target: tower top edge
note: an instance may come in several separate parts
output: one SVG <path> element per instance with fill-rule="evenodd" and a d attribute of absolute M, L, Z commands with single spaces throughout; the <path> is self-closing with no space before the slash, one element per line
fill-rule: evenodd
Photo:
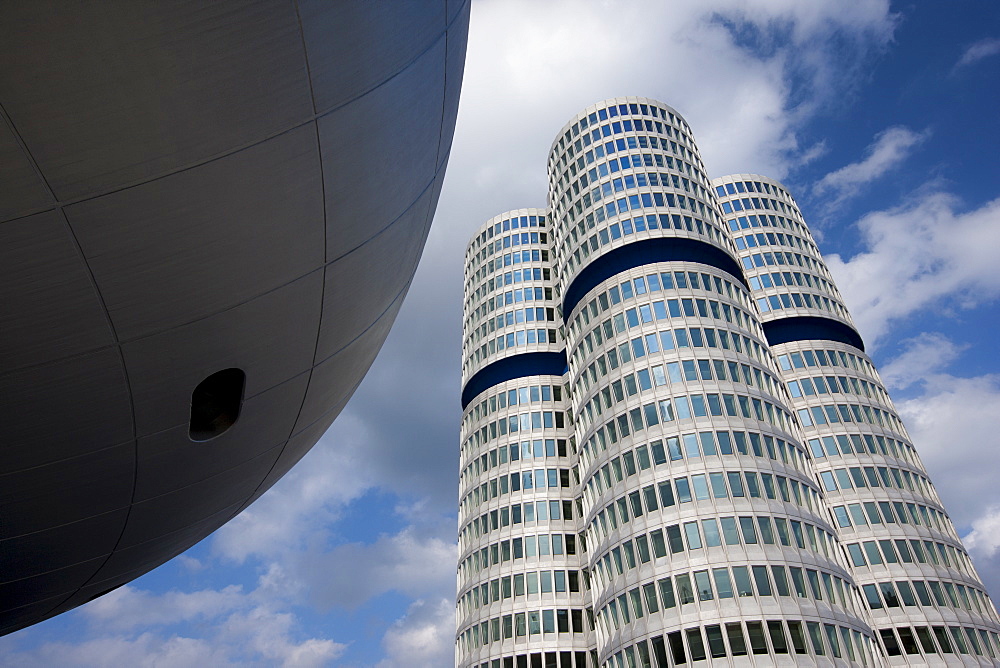
<path fill-rule="evenodd" d="M 687 126 L 690 127 L 683 115 L 674 108 L 658 100 L 652 98 L 633 96 L 619 96 L 605 99 L 594 103 L 572 116 L 560 129 L 555 135 L 549 150 L 550 155 L 561 137 L 576 123 L 591 114 L 614 105 L 629 104 L 643 104 L 663 109 L 677 117 Z"/>
<path fill-rule="evenodd" d="M 505 220 L 509 220 L 515 217 L 528 216 L 542 216 L 547 217 L 550 213 L 548 208 L 531 207 L 508 210 L 498 214 L 484 221 L 474 232 L 470 237 L 466 247 L 467 252 L 480 235 L 491 227 Z"/>

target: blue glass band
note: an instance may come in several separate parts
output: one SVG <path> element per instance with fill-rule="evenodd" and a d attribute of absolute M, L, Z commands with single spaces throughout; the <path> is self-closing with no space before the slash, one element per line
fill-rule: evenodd
<path fill-rule="evenodd" d="M 475 397 L 492 386 L 521 377 L 545 375 L 563 376 L 568 370 L 565 351 L 558 352 L 529 352 L 504 358 L 492 363 L 481 369 L 469 379 L 462 392 L 462 405 L 463 411 Z"/>
<path fill-rule="evenodd" d="M 864 352 L 865 348 L 862 338 L 856 330 L 844 323 L 827 318 L 811 316 L 798 316 L 775 320 L 763 323 L 763 328 L 768 342 L 770 346 L 796 341 L 811 340 L 830 340 L 848 344 Z"/>
<path fill-rule="evenodd" d="M 563 297 L 563 317 L 568 318 L 573 309 L 586 294 L 598 284 L 628 269 L 658 262 L 683 261 L 705 264 L 729 273 L 749 291 L 749 286 L 737 261 L 726 252 L 708 243 L 689 238 L 660 237 L 649 239 L 638 240 L 603 254 L 580 271 L 567 288 Z"/>

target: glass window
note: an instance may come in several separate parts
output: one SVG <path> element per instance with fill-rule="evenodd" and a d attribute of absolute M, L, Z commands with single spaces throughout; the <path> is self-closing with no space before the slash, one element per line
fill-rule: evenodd
<path fill-rule="evenodd" d="M 909 606 L 916 606 L 917 604 L 909 582 L 905 581 L 897 581 L 895 584 L 904 605 Z"/>
<path fill-rule="evenodd" d="M 736 517 L 720 517 L 724 538 L 727 545 L 739 545 L 740 543 L 739 534 L 737 528 Z"/>
<path fill-rule="evenodd" d="M 709 625 L 705 627 L 705 633 L 708 639 L 709 651 L 712 658 L 718 658 L 726 656 L 726 650 L 721 627 L 719 624 Z"/>
<path fill-rule="evenodd" d="M 739 596 L 743 597 L 752 596 L 753 592 L 748 568 L 744 566 L 737 566 L 732 568 L 733 576 L 736 583 L 736 589 Z"/>
<path fill-rule="evenodd" d="M 656 558 L 661 558 L 666 556 L 666 547 L 663 535 L 662 530 L 658 529 L 649 534 L 652 543 L 653 553 Z"/>
<path fill-rule="evenodd" d="M 740 623 L 735 622 L 726 624 L 726 634 L 729 640 L 730 649 L 733 656 L 745 656 L 747 653 L 746 643 Z"/>
<path fill-rule="evenodd" d="M 912 630 L 908 627 L 898 627 L 897 629 L 902 646 L 906 654 L 910 655 L 919 654 L 920 652 L 917 642 Z"/>
<path fill-rule="evenodd" d="M 767 566 L 753 566 L 752 569 L 754 580 L 757 590 L 758 595 L 763 596 L 772 596 L 771 584 L 767 574 Z"/>
<path fill-rule="evenodd" d="M 883 564 L 882 560 L 875 542 L 873 541 L 866 541 L 862 544 L 869 563 L 874 564 Z"/>
<path fill-rule="evenodd" d="M 841 654 L 840 645 L 835 626 L 828 624 L 824 624 L 824 629 L 831 648 L 831 652 L 835 658 L 841 658 Z"/>
<path fill-rule="evenodd" d="M 892 583 L 890 582 L 879 583 L 879 588 L 886 606 L 889 608 L 900 607 L 900 602 Z"/>
<path fill-rule="evenodd" d="M 677 606 L 672 582 L 670 578 L 665 578 L 658 581 L 661 602 L 664 609 L 669 609 Z"/>
<path fill-rule="evenodd" d="M 724 474 L 721 471 L 716 473 L 710 473 L 709 477 L 711 484 L 713 496 L 716 498 L 728 498 L 728 492 L 726 487 Z"/>
<path fill-rule="evenodd" d="M 687 639 L 692 661 L 699 661 L 706 659 L 706 653 L 701 633 L 700 628 L 692 628 L 686 630 Z"/>
<path fill-rule="evenodd" d="M 667 538 L 671 553 L 678 553 L 683 551 L 683 542 L 679 525 L 671 525 L 666 528 Z"/>
<path fill-rule="evenodd" d="M 766 654 L 768 650 L 762 622 L 757 621 L 747 622 L 747 629 L 751 647 L 754 654 Z"/>
<path fill-rule="evenodd" d="M 772 646 L 775 654 L 789 654 L 787 641 L 781 621 L 773 620 L 767 622 L 768 631 Z"/>
<path fill-rule="evenodd" d="M 689 550 L 701 549 L 702 545 L 697 522 L 692 521 L 684 523 L 684 530 Z"/>
<path fill-rule="evenodd" d="M 933 654 L 937 652 L 934 642 L 929 629 L 925 626 L 919 626 L 914 628 L 924 652 L 928 654 Z"/>
<path fill-rule="evenodd" d="M 677 498 L 680 503 L 692 502 L 692 498 L 688 481 L 685 477 L 676 478 L 674 482 L 677 493 Z"/>
<path fill-rule="evenodd" d="M 698 500 L 707 500 L 710 496 L 707 479 L 705 474 L 697 474 L 691 476 L 691 482 L 694 489 L 695 498 Z"/>
<path fill-rule="evenodd" d="M 642 588 L 647 610 L 651 614 L 655 613 L 659 610 L 654 583 L 650 583 L 642 586 Z"/>
<path fill-rule="evenodd" d="M 800 567 L 789 567 L 789 570 L 795 591 L 797 596 L 801 598 L 806 598 L 807 596 L 802 570 Z"/>
<path fill-rule="evenodd" d="M 708 601 L 714 599 L 712 587 L 710 580 L 709 575 L 707 570 L 703 570 L 694 572 L 694 581 L 698 596 L 699 601 Z"/>
<path fill-rule="evenodd" d="M 814 652 L 818 655 L 821 656 L 825 655 L 825 651 L 820 629 L 819 623 L 815 622 L 808 622 L 807 625 Z"/>
<path fill-rule="evenodd" d="M 686 663 L 687 659 L 682 638 L 680 631 L 669 633 L 667 637 L 671 652 L 672 657 L 675 664 L 680 665 Z"/>
<path fill-rule="evenodd" d="M 728 568 L 716 568 L 712 570 L 716 590 L 720 599 L 729 598 L 733 597 L 733 590 Z"/>
<path fill-rule="evenodd" d="M 774 543 L 774 537 L 770 518 L 765 516 L 758 516 L 757 521 L 760 533 L 761 539 L 764 544 L 773 545 Z"/>
<path fill-rule="evenodd" d="M 808 653 L 803 632 L 802 626 L 800 621 L 789 621 L 787 622 L 792 642 L 792 644 L 795 654 L 804 654 Z"/>
<path fill-rule="evenodd" d="M 888 656 L 898 656 L 902 655 L 902 652 L 894 633 L 893 633 L 892 629 L 879 629 L 880 635 Z"/>
<path fill-rule="evenodd" d="M 702 531 L 704 535 L 706 547 L 716 547 L 722 545 L 722 540 L 716 519 L 712 518 L 710 519 L 702 520 Z"/>
<path fill-rule="evenodd" d="M 658 487 L 661 505 L 665 508 L 675 505 L 675 501 L 672 488 L 670 481 L 666 481 L 659 483 Z"/>
<path fill-rule="evenodd" d="M 791 595 L 784 566 L 773 565 L 772 567 L 772 573 L 777 591 L 780 596 L 789 596 Z"/>
<path fill-rule="evenodd" d="M 847 545 L 848 552 L 851 558 L 852 564 L 855 566 L 862 566 L 866 564 L 866 562 L 862 551 L 860 545 L 856 543 L 852 543 Z"/>
<path fill-rule="evenodd" d="M 732 496 L 737 497 L 743 497 L 744 495 L 741 475 L 737 472 L 728 472 L 727 475 Z"/>
<path fill-rule="evenodd" d="M 680 604 L 694 603 L 695 599 L 694 593 L 689 574 L 680 574 L 675 577 L 675 588 L 678 600 Z"/>
<path fill-rule="evenodd" d="M 744 542 L 747 544 L 757 544 L 758 541 L 754 524 L 753 517 L 740 517 L 739 520 Z"/>

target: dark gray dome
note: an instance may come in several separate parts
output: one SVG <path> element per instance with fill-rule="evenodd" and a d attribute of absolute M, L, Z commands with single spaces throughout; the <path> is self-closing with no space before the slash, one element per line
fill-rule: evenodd
<path fill-rule="evenodd" d="M 438 199 L 454 128 L 467 39 L 468 1 L 384 3 L 312 1 L 71 3 L 39 0 L 6 4 L 0 14 L 0 557 L 0 635 L 66 611 L 141 575 L 191 546 L 251 504 L 309 450 L 344 406 L 382 345 L 415 271 Z"/>

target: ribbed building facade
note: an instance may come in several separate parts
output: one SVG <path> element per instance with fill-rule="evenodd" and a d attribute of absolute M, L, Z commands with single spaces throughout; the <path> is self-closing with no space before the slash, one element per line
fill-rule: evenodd
<path fill-rule="evenodd" d="M 766 177 L 742 174 L 712 181 L 746 275 L 781 378 L 786 387 L 824 499 L 847 558 L 847 565 L 864 601 L 867 618 L 891 664 L 936 664 L 946 657 L 953 663 L 980 657 L 990 666 L 995 662 L 997 613 L 872 363 L 864 353 L 864 345 L 793 198 L 780 183 Z"/>
<path fill-rule="evenodd" d="M 585 550 L 580 531 L 579 479 L 574 468 L 577 457 L 569 397 L 565 383 L 565 342 L 551 252 L 551 223 L 545 210 L 525 209 L 504 213 L 485 223 L 470 245 L 466 273 L 463 355 L 463 378 L 477 378 L 462 395 L 467 407 L 463 422 L 459 515 L 458 620 L 464 665 L 489 665 L 505 656 L 508 664 L 529 666 L 530 652 L 549 664 L 581 668 L 594 665 L 593 649 L 595 645 Z"/>
<path fill-rule="evenodd" d="M 456 665 L 472 668 L 661 667 L 711 661 L 723 665 L 994 665 L 1000 655 L 998 617 L 886 393 L 794 200 L 779 182 L 764 177 L 737 174 L 710 182 L 685 119 L 667 105 L 643 98 L 617 98 L 584 110 L 561 130 L 550 150 L 548 208 L 507 212 L 484 224 L 466 252 Z"/>

